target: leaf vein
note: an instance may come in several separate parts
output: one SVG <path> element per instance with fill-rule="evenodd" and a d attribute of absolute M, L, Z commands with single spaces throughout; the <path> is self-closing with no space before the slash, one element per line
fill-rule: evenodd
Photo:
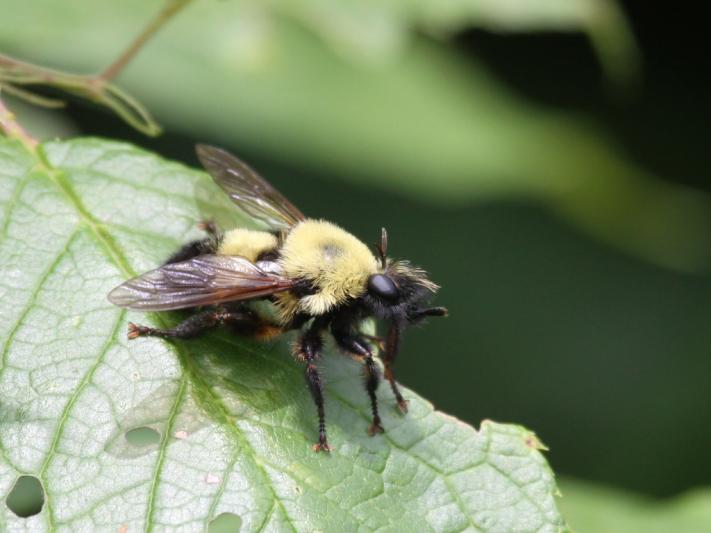
<path fill-rule="evenodd" d="M 9 228 L 11 220 L 11 216 L 20 198 L 25 187 L 29 180 L 31 173 L 27 172 L 19 181 L 15 187 L 8 202 L 9 208 L 5 215 L 5 219 L 2 226 L 0 229 L 0 237 L 7 237 L 7 232 Z"/>
<path fill-rule="evenodd" d="M 163 435 L 159 446 L 158 455 L 150 489 L 146 514 L 146 531 L 151 532 L 154 526 L 154 521 L 153 519 L 156 507 L 155 502 L 162 470 L 164 465 L 166 452 L 168 447 L 170 438 L 173 432 L 174 423 L 183 400 L 187 386 L 185 376 L 180 381 L 179 389 L 176 393 L 176 398 L 171 408 L 168 418 L 164 435 Z"/>
<path fill-rule="evenodd" d="M 114 342 L 118 333 L 119 326 L 126 311 L 121 310 L 118 315 L 111 332 L 106 342 L 99 353 L 95 361 L 85 374 L 81 381 L 75 389 L 61 413 L 57 427 L 55 431 L 44 461 L 38 475 L 47 488 L 49 485 L 49 481 L 46 477 L 47 469 L 56 451 L 60 440 L 64 432 L 69 415 L 81 394 L 92 380 L 95 373 Z M 53 508 L 50 495 L 51 491 L 47 491 L 46 503 L 48 524 L 51 530 L 55 528 Z"/>
<path fill-rule="evenodd" d="M 40 276 L 39 279 L 33 288 L 26 304 L 20 312 L 17 320 L 9 332 L 6 340 L 3 346 L 2 356 L 0 358 L 0 376 L 7 363 L 7 357 L 15 336 L 25 319 L 33 308 L 42 289 L 45 283 L 58 264 L 63 260 L 75 238 L 80 234 L 80 228 L 76 227 L 70 234 L 60 251 Z"/>
<path fill-rule="evenodd" d="M 239 455 L 239 450 L 235 450 L 231 460 L 223 471 L 223 475 L 219 487 L 212 500 L 206 519 L 206 530 L 208 524 L 214 517 L 215 511 L 220 500 L 226 489 L 228 479 L 235 465 Z"/>
<path fill-rule="evenodd" d="M 234 417 L 225 406 L 221 399 L 214 394 L 213 389 L 203 379 L 200 375 L 199 371 L 193 368 L 192 362 L 194 358 L 189 357 L 181 346 L 173 345 L 176 351 L 180 355 L 184 365 L 189 368 L 195 380 L 200 382 L 201 388 L 209 393 L 213 407 L 220 412 L 221 417 L 229 422 L 225 424 L 236 440 L 249 449 L 253 458 L 259 457 L 256 450 L 245 436 L 239 427 L 235 422 Z M 264 479 L 271 495 L 272 499 L 280 508 L 294 531 L 296 531 L 292 521 L 282 503 L 277 496 L 272 480 L 262 465 L 256 459 L 253 460 L 255 467 Z"/>

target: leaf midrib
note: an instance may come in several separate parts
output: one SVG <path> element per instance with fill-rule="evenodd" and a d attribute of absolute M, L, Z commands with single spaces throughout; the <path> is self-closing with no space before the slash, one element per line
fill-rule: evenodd
<path fill-rule="evenodd" d="M 208 392 L 210 396 L 208 400 L 211 404 L 211 407 L 225 420 L 229 422 L 225 425 L 237 441 L 251 452 L 255 467 L 266 481 L 274 505 L 279 507 L 292 528 L 293 531 L 297 531 L 292 520 L 281 501 L 278 497 L 271 478 L 257 458 L 259 457 L 256 450 L 245 436 L 237 424 L 234 416 L 229 411 L 220 398 L 212 393 L 213 388 L 202 379 L 199 370 L 194 367 L 194 358 L 189 355 L 190 350 L 178 344 L 170 344 L 175 351 L 186 371 L 190 372 L 193 380 L 197 382 L 202 390 Z M 162 320 L 159 316 L 155 318 L 163 325 Z M 230 474 L 225 468 L 225 477 Z M 268 520 L 264 525 L 268 525 Z"/>
<path fill-rule="evenodd" d="M 146 515 L 146 531 L 151 532 L 154 526 L 154 521 L 153 517 L 155 510 L 155 502 L 158 486 L 162 471 L 169 439 L 173 432 L 175 419 L 179 410 L 180 406 L 183 401 L 185 392 L 187 385 L 184 375 L 176 393 L 174 402 L 170 410 L 162 439 L 158 448 L 158 456 L 156 460 L 156 464 L 149 494 Z"/>

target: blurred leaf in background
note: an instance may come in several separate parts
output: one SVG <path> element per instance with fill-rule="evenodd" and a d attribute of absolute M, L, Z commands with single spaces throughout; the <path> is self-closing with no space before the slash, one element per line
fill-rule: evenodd
<path fill-rule="evenodd" d="M 443 37 L 472 26 L 499 32 L 542 31 L 574 31 L 586 33 L 597 52 L 602 65 L 611 82 L 623 85 L 633 83 L 638 73 L 638 52 L 628 25 L 615 0 L 557 0 L 551 1 L 501 0 L 423 0 L 411 1 L 395 0 L 380 2 L 373 0 L 352 0 L 337 3 L 317 0 L 273 0 L 264 3 L 270 11 L 291 16 L 318 35 L 335 51 L 343 53 L 346 59 L 366 61 L 383 64 L 397 59 L 419 30 L 433 37 Z"/>
<path fill-rule="evenodd" d="M 609 488 L 605 489 L 578 481 L 564 479 L 561 483 L 563 494 L 560 505 L 573 530 L 582 533 L 666 533 L 674 532 L 685 533 L 707 533 L 711 525 L 711 490 L 707 489 L 692 491 L 667 501 L 662 502 Z"/>
<path fill-rule="evenodd" d="M 464 58 L 412 29 L 424 29 L 443 33 L 472 23 L 499 30 L 534 29 L 577 30 L 589 33 L 610 78 L 621 82 L 619 72 L 634 73 L 637 51 L 621 13 L 613 2 L 451 2 L 385 3 L 358 1 L 338 3 L 306 1 L 268 3 L 195 1 L 142 52 L 120 80 L 173 130 L 245 146 L 261 154 L 434 201 L 460 204 L 495 196 L 524 196 L 544 200 L 591 233 L 648 259 L 685 270 L 707 267 L 711 253 L 711 201 L 707 195 L 664 183 L 632 164 L 593 126 L 584 120 L 527 103 L 501 84 L 473 57 Z M 78 0 L 61 3 L 43 0 L 13 5 L 0 20 L 0 48 L 26 59 L 80 71 L 95 71 L 111 59 L 119 43 L 128 41 L 161 4 L 131 0 L 116 4 Z M 386 62 L 346 61 L 332 48 L 388 57 Z"/>

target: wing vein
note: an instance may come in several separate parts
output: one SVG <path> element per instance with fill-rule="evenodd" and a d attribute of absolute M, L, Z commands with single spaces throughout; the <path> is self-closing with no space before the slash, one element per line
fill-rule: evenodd
<path fill-rule="evenodd" d="M 267 225 L 270 229 L 279 230 L 287 229 L 305 219 L 304 214 L 285 197 L 248 165 L 226 151 L 215 147 L 204 145 L 198 145 L 195 150 L 201 162 L 213 179 L 242 211 Z"/>

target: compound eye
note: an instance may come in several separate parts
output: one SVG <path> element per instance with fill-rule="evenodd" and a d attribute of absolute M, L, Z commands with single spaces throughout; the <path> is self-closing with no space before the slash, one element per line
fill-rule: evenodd
<path fill-rule="evenodd" d="M 382 274 L 372 274 L 368 280 L 368 289 L 369 293 L 384 299 L 392 301 L 397 299 L 399 295 L 399 292 L 397 287 L 391 278 Z"/>

